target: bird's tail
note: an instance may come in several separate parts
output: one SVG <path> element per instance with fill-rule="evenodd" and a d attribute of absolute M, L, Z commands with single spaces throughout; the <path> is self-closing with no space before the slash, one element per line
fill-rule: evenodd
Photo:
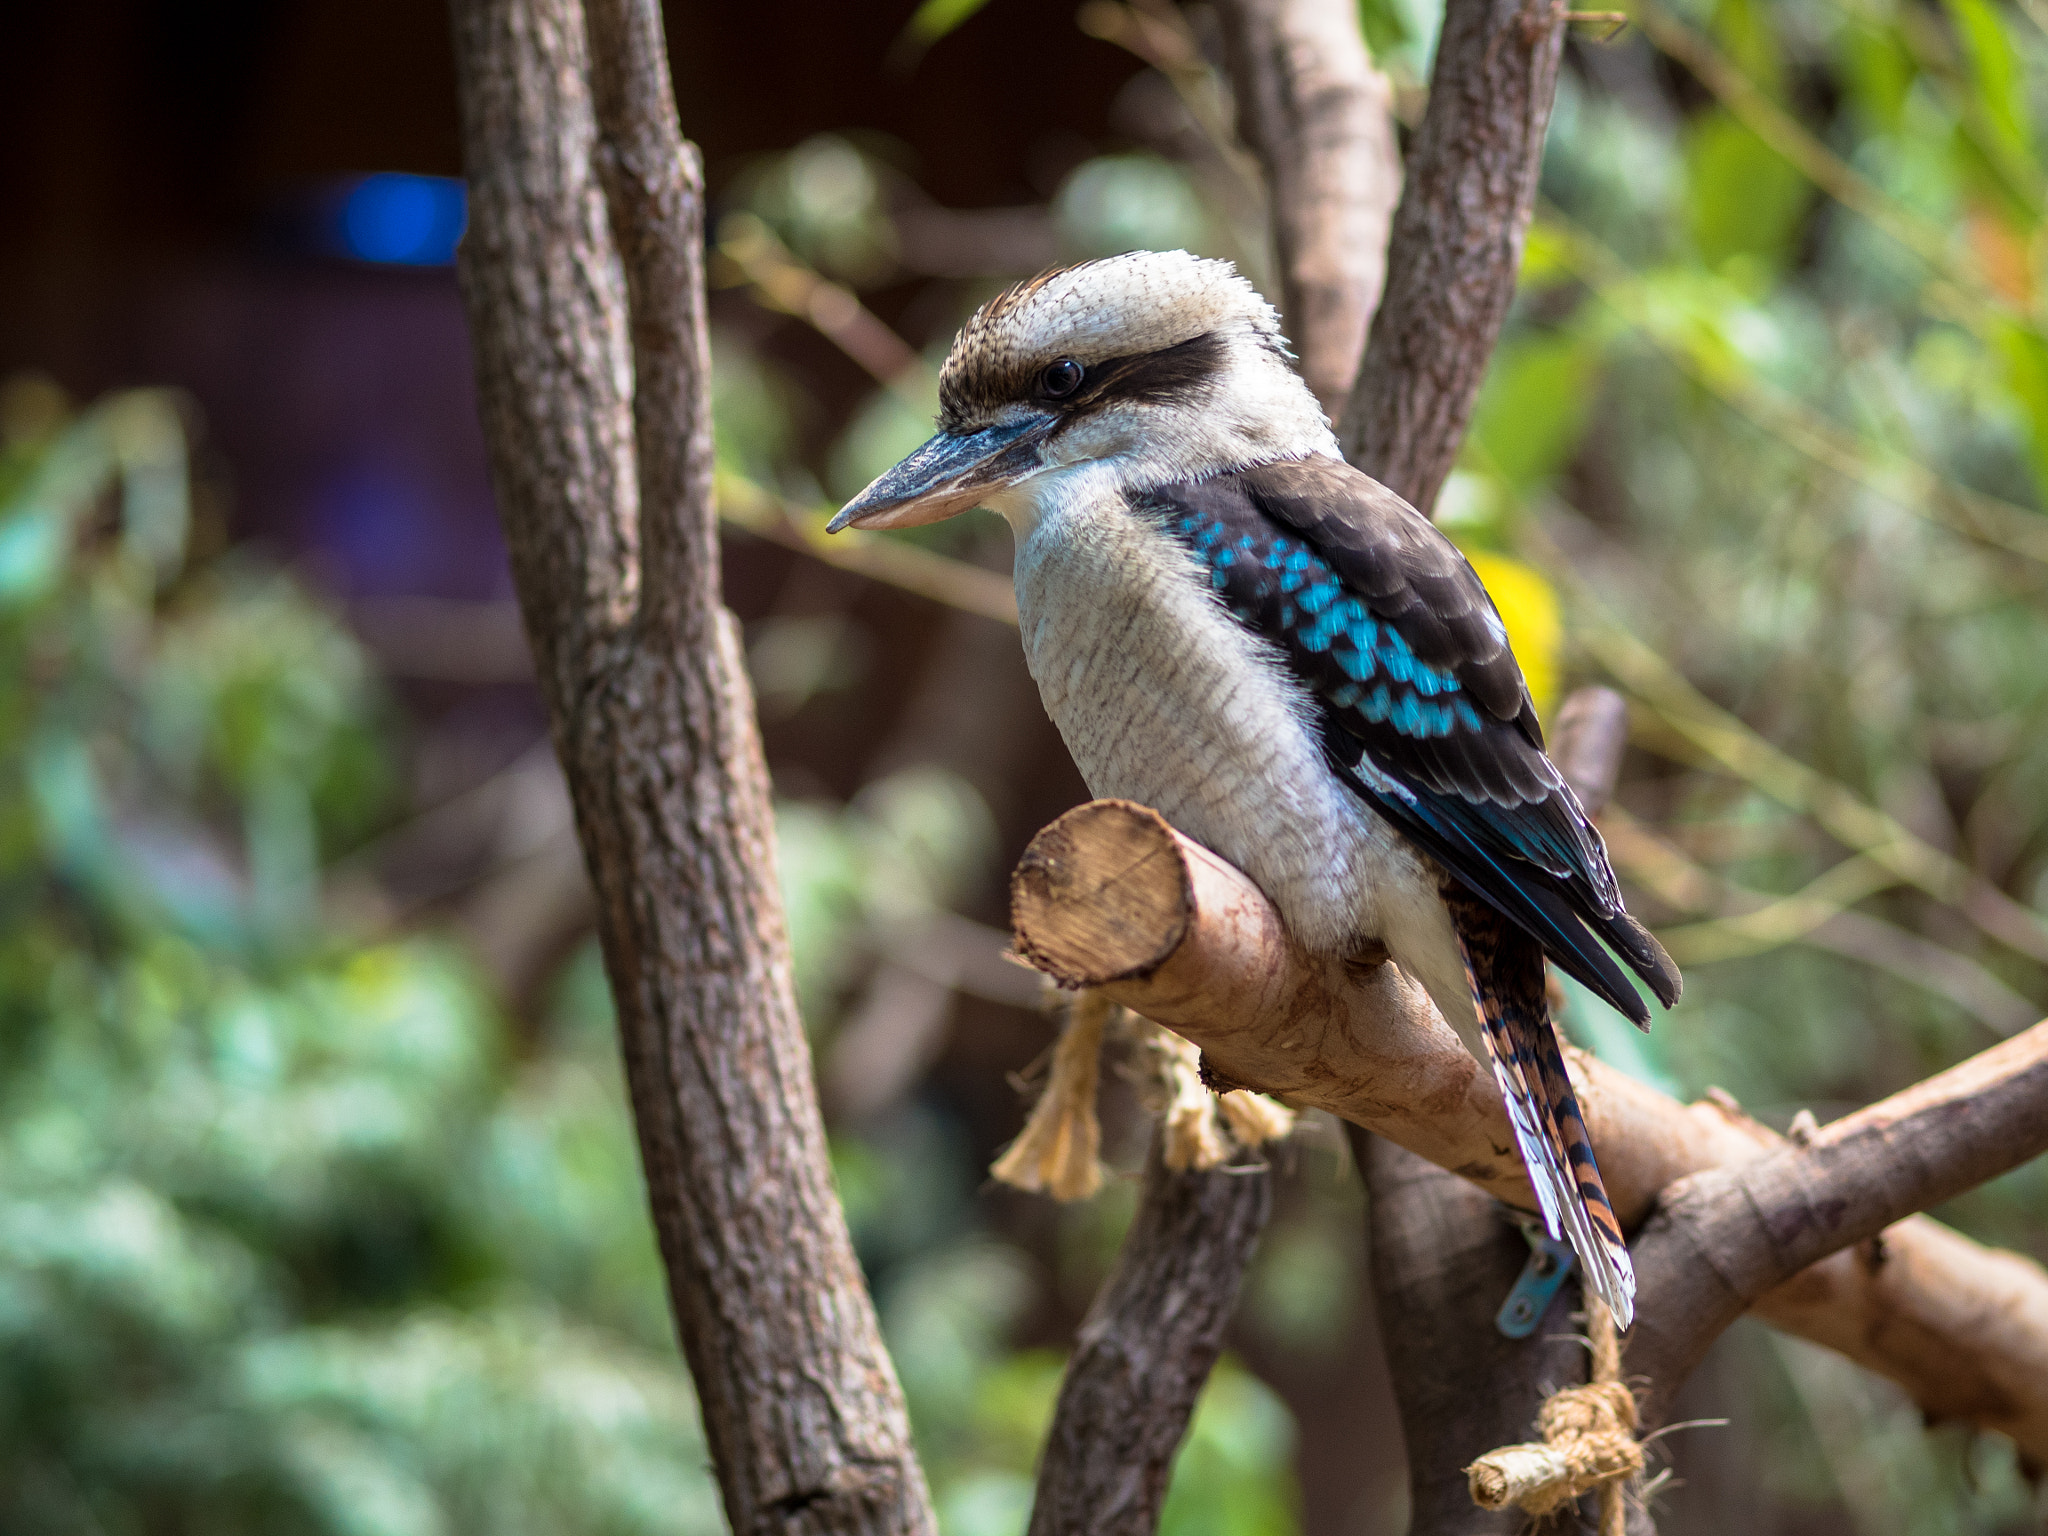
<path fill-rule="evenodd" d="M 1548 1012 L 1542 948 L 1485 902 L 1455 887 L 1444 893 L 1458 934 L 1479 1021 L 1523 1160 L 1552 1238 L 1567 1235 L 1585 1271 L 1622 1329 L 1632 1322 L 1635 1280 L 1626 1242 L 1606 1192 Z"/>

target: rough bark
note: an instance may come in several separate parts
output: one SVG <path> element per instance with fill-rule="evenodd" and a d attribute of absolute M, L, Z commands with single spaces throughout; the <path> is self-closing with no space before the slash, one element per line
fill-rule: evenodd
<path fill-rule="evenodd" d="M 1245 1271 L 1271 1208 L 1271 1174 L 1257 1164 L 1177 1173 L 1165 1168 L 1156 1135 L 1147 1165 L 1143 1197 L 1112 1274 L 1091 1307 L 1066 1373 L 1040 1467 L 1029 1536 L 1148 1536 L 1157 1526 L 1174 1458 L 1203 1385 L 1218 1355 Z"/>
<path fill-rule="evenodd" d="M 1420 991 L 1395 968 L 1313 954 L 1294 945 L 1275 910 L 1246 876 L 1169 828 L 1154 812 L 1123 802 L 1091 802 L 1051 824 L 1027 850 L 1013 880 L 1013 924 L 1026 957 L 1067 985 L 1091 985 L 1195 1042 L 1219 1075 L 1370 1128 L 1524 1211 L 1534 1203 L 1493 1085 Z M 2031 1455 L 2048 1460 L 2048 1274 L 2019 1256 L 1994 1254 L 1925 1218 L 1910 1218 L 1886 1233 L 1887 1262 L 1874 1268 L 1841 1251 L 1758 1296 L 1754 1308 L 1767 1322 L 1834 1348 L 1898 1381 L 1931 1412 L 2007 1432 Z M 1685 1106 L 1578 1052 L 1567 1052 L 1609 1190 L 1625 1226 L 1640 1224 L 1668 1184 L 1704 1168 L 1750 1162 L 1782 1145 L 1780 1138 L 1719 1100 Z"/>
<path fill-rule="evenodd" d="M 1295 345 L 1304 377 L 1333 420 L 1340 415 L 1349 396 L 1383 284 L 1392 214 L 1401 189 L 1402 166 L 1392 113 L 1392 87 L 1368 58 L 1353 0 L 1224 0 L 1218 10 L 1239 135 L 1258 158 L 1266 179 L 1285 330 Z"/>
<path fill-rule="evenodd" d="M 1384 293 L 1340 433 L 1348 459 L 1427 513 L 1457 455 L 1493 345 L 1512 298 L 1537 181 L 1566 25 L 1563 7 L 1546 0 L 1448 0 L 1425 114 L 1408 156 L 1405 185 L 1395 218 Z"/>
<path fill-rule="evenodd" d="M 1524 1439 L 1550 1389 L 1585 1378 L 1587 1356 L 1577 1318 L 1578 1286 L 1566 1284 L 1528 1337 L 1512 1340 L 1495 1327 L 1496 1314 L 1527 1259 L 1530 1249 L 1496 1202 L 1475 1187 L 1379 1136 L 1349 1127 L 1353 1151 L 1370 1191 L 1371 1284 L 1384 1317 L 1383 1339 L 1408 1453 L 1411 1507 L 1409 1536 L 1512 1536 L 1530 1525 L 1520 1510 L 1482 1511 L 1471 1499 L 1465 1467 L 1486 1451 Z M 1653 1526 L 1641 1509 L 1630 1509 L 1629 1536 L 1653 1536 Z"/>
<path fill-rule="evenodd" d="M 1702 1171 L 1667 1188 L 1634 1245 L 1644 1304 L 1628 1340 L 1626 1368 L 1649 1382 L 1642 1400 L 1647 1421 L 1659 1422 L 1672 1396 L 1725 1327 L 1766 1292 L 1826 1255 L 1875 1239 L 1865 1262 L 1882 1271 L 1903 1230 L 1878 1235 L 1903 1218 L 1965 1191 L 2048 1149 L 2048 1021 L 1946 1071 L 1820 1129 L 1804 1140 L 1743 1165 Z"/>
<path fill-rule="evenodd" d="M 698 159 L 677 131 L 658 10 L 650 0 L 593 0 L 588 21 L 577 0 L 453 0 L 470 222 L 460 259 L 493 479 L 527 629 L 594 890 L 656 1228 L 730 1523 L 735 1532 L 900 1533 L 934 1529 L 901 1398 L 831 1185 L 774 878 L 768 786 L 733 625 L 719 600 L 700 265 L 702 197 Z"/>

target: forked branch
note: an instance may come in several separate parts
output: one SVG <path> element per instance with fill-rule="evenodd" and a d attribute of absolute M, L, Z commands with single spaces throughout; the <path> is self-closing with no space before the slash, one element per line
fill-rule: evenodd
<path fill-rule="evenodd" d="M 1940 1203 L 2048 1150 L 2048 1022 L 2044 1022 L 1940 1074 L 1821 1128 L 1805 1140 L 1743 1165 L 1705 1170 L 1667 1188 L 1634 1245 L 1644 1301 L 1626 1350 L 1627 1369 L 1649 1380 L 1647 1410 L 1655 1416 L 1723 1329 L 1760 1297 L 1824 1256 L 1877 1239 L 1868 1261 L 1880 1271 L 1891 1261 L 1901 1228 L 1880 1239 L 1886 1228 L 1915 1212 Z"/>
<path fill-rule="evenodd" d="M 1177 833 L 1149 809 L 1103 800 L 1070 811 L 1033 840 L 1013 878 L 1013 920 L 1022 952 L 1065 985 L 1092 986 L 1198 1044 L 1214 1071 L 1233 1082 L 1324 1110 L 1383 1135 L 1524 1211 L 1534 1203 L 1493 1085 L 1417 987 L 1391 965 L 1312 954 L 1293 943 L 1272 906 L 1245 875 Z M 1962 1417 L 2012 1436 L 2030 1455 L 2048 1459 L 2048 1274 L 2022 1258 L 1989 1251 L 1921 1216 L 1887 1229 L 1883 1264 L 1840 1250 L 1754 1294 L 1753 1309 L 1769 1323 L 1835 1348 L 1899 1382 L 1935 1417 Z M 1775 1134 L 1717 1101 L 1685 1106 L 1576 1051 L 1570 1066 L 1614 1202 L 1626 1226 L 1640 1224 L 1669 1184 L 1700 1170 L 1751 1163 L 1785 1145 Z M 2037 1026 L 2000 1050 L 2048 1046 L 2048 1026 Z M 2006 1167 L 2032 1154 L 2024 1139 L 2008 1139 Z"/>

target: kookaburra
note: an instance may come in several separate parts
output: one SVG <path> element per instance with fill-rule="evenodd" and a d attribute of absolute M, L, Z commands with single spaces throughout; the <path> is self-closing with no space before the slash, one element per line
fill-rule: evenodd
<path fill-rule="evenodd" d="M 1550 1233 L 1567 1232 L 1591 1280 L 1624 1327 L 1632 1317 L 1635 1279 L 1547 1013 L 1544 956 L 1641 1026 L 1649 1010 L 1596 935 L 1668 1006 L 1679 992 L 1679 973 L 1654 939 L 1625 912 L 1601 838 L 1544 750 L 1540 724 L 1499 615 L 1471 566 L 1445 536 L 1392 492 L 1344 462 L 1316 399 L 1294 369 L 1274 311 L 1227 262 L 1143 251 L 1052 271 L 993 298 L 965 325 L 941 371 L 939 433 L 839 511 L 831 529 L 927 524 L 985 504 L 1011 523 L 1023 648 L 1046 705 L 1093 794 L 1141 801 L 1252 877 L 1305 946 L 1340 953 L 1376 937 L 1495 1076 Z"/>

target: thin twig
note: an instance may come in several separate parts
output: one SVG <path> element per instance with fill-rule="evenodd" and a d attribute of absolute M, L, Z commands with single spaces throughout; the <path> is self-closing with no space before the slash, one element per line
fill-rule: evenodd
<path fill-rule="evenodd" d="M 763 305 L 810 325 L 879 383 L 920 410 L 926 408 L 924 363 L 918 353 L 865 305 L 852 290 L 821 275 L 795 257 L 761 218 L 738 212 L 721 220 L 717 250 Z"/>
<path fill-rule="evenodd" d="M 1794 942 L 1829 951 L 1899 978 L 1969 1012 L 1994 1034 L 2008 1035 L 2036 1020 L 2042 1010 L 1977 961 L 1875 916 L 1850 909 L 1850 901 L 1899 884 L 1897 877 L 1864 855 L 1851 855 L 1794 895 L 1782 898 L 1748 889 L 1711 872 L 1617 808 L 1609 808 L 1602 825 L 1615 866 L 1637 886 L 1679 912 L 1714 915 L 1696 924 L 1658 927 L 1658 937 L 1682 967 L 1746 957 Z"/>
<path fill-rule="evenodd" d="M 1574 637 L 1602 667 L 1705 760 L 1715 764 L 1786 807 L 1801 812 L 1850 849 L 1865 854 L 1907 884 L 1956 907 L 1987 934 L 2032 959 L 2048 962 L 2048 920 L 2016 901 L 1959 860 L 1933 847 L 1848 787 L 1773 746 L 1733 714 L 1712 703 L 1668 661 L 1616 622 L 1580 584 L 1575 591 L 1583 620 Z M 1562 560 L 1552 560 L 1553 570 L 1568 571 Z"/>
<path fill-rule="evenodd" d="M 2048 566 L 2048 521 L 2038 512 L 1950 479 L 1916 460 L 1869 441 L 1793 397 L 1749 375 L 1707 365 L 1695 352 L 1669 339 L 1642 294 L 1646 283 L 1592 234 L 1551 207 L 1544 208 L 1541 227 L 1559 261 L 1678 370 L 1753 425 L 1809 460 L 1925 520 L 1974 541 Z"/>
<path fill-rule="evenodd" d="M 1661 51 L 1681 63 L 1747 127 L 1824 193 L 1901 244 L 1954 286 L 1956 298 L 1973 309 L 1993 311 L 2033 328 L 2037 318 L 2014 304 L 1954 257 L 1948 234 L 1905 208 L 1833 153 L 1705 39 L 1652 0 L 1635 0 L 1633 18 Z"/>
<path fill-rule="evenodd" d="M 734 471 L 721 469 L 718 478 L 720 516 L 730 525 L 835 567 L 1012 627 L 1019 623 L 1013 584 L 1008 576 L 883 535 L 852 540 L 828 538 L 824 532 L 829 512 L 796 508 Z"/>

